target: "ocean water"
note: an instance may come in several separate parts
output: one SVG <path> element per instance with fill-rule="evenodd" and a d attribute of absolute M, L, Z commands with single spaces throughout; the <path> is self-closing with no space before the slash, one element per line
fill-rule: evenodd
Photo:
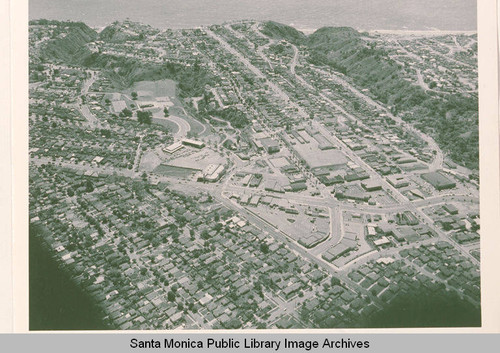
<path fill-rule="evenodd" d="M 273 20 L 304 30 L 310 30 L 325 26 L 347 26 L 363 30 L 383 29 L 388 30 L 430 30 L 435 29 L 444 30 L 475 31 L 477 26 L 476 15 L 477 0 L 308 0 L 304 1 L 294 0 L 29 0 L 29 19 L 40 19 L 73 20 L 82 21 L 93 27 L 101 27 L 118 20 L 129 19 L 152 25 L 157 28 L 190 28 L 204 25 L 219 24 L 227 21 L 244 19 Z"/>
<path fill-rule="evenodd" d="M 104 315 L 91 296 L 85 292 L 71 280 L 69 274 L 53 259 L 51 251 L 38 236 L 47 230 L 39 226 L 30 226 L 29 233 L 29 329 L 34 331 L 41 330 L 105 330 L 110 329 L 102 319 Z"/>

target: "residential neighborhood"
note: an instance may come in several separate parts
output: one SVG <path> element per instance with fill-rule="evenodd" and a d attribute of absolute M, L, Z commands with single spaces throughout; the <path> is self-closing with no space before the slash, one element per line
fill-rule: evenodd
<path fill-rule="evenodd" d="M 126 19 L 96 30 L 83 23 L 40 20 L 30 22 L 30 149 L 30 227 L 56 262 L 101 310 L 103 322 L 112 329 L 260 329 L 368 327 L 376 315 L 409 296 L 452 297 L 480 310 L 480 237 L 477 120 L 477 35 L 403 35 L 356 31 L 345 27 L 320 29 L 310 36 L 277 22 L 237 21 L 191 29 L 158 29 Z M 377 82 L 379 69 L 388 75 Z M 373 74 L 365 75 L 365 66 L 371 65 Z M 401 97 L 403 91 L 417 100 Z"/>

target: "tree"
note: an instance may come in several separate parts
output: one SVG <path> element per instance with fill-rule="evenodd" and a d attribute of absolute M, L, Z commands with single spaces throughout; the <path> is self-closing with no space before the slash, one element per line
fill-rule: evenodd
<path fill-rule="evenodd" d="M 125 108 L 120 112 L 119 116 L 122 117 L 132 117 L 133 114 L 132 111 L 126 108 Z"/>
<path fill-rule="evenodd" d="M 168 107 L 165 107 L 163 111 L 164 112 L 164 116 L 167 117 L 169 116 L 169 112 Z"/>
<path fill-rule="evenodd" d="M 152 112 L 150 111 L 139 111 L 137 112 L 138 122 L 140 123 L 147 124 L 151 124 L 152 122 Z"/>
<path fill-rule="evenodd" d="M 332 286 L 336 285 L 340 285 L 341 282 L 340 281 L 337 277 L 333 277 L 333 275 L 331 279 L 331 284 Z"/>
<path fill-rule="evenodd" d="M 101 129 L 100 131 L 102 135 L 103 136 L 109 138 L 111 137 L 111 131 L 107 129 Z"/>
<path fill-rule="evenodd" d="M 176 300 L 175 299 L 176 297 L 174 292 L 173 291 L 169 291 L 167 295 L 168 300 L 172 302 Z"/>
<path fill-rule="evenodd" d="M 208 230 L 206 230 L 206 229 L 202 231 L 200 235 L 202 239 L 206 240 L 210 238 L 210 236 Z"/>
<path fill-rule="evenodd" d="M 89 180 L 87 180 L 85 185 L 86 189 L 86 192 L 90 192 L 94 191 L 94 187 L 91 181 Z"/>
<path fill-rule="evenodd" d="M 136 100 L 138 96 L 137 92 L 131 92 L 132 99 L 135 100 Z"/>
<path fill-rule="evenodd" d="M 266 243 L 261 243 L 260 248 L 261 251 L 265 254 L 267 254 L 269 251 L 269 245 Z"/>
<path fill-rule="evenodd" d="M 216 223 L 213 229 L 218 232 L 220 232 L 221 231 L 223 227 L 222 223 Z"/>

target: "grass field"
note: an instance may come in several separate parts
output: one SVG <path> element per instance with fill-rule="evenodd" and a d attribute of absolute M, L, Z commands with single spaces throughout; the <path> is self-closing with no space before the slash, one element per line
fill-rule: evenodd
<path fill-rule="evenodd" d="M 126 91 L 130 95 L 131 92 L 146 91 L 150 92 L 155 97 L 166 97 L 164 96 L 173 97 L 176 95 L 176 82 L 172 80 L 164 79 L 166 80 L 152 81 L 142 81 L 134 83 L 132 87 Z"/>

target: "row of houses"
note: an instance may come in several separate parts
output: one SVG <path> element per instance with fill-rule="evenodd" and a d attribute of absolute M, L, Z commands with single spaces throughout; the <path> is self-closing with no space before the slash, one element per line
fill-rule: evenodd
<path fill-rule="evenodd" d="M 54 254 L 71 272 L 76 280 L 95 298 L 103 309 L 110 324 L 121 329 L 225 327 L 240 327 L 249 323 L 251 328 L 263 321 L 276 306 L 268 297 L 278 296 L 287 302 L 301 291 L 307 292 L 313 284 L 322 282 L 328 276 L 307 261 L 298 257 L 282 244 L 277 243 L 241 218 L 222 206 L 214 203 L 206 196 L 189 197 L 173 191 L 166 191 L 161 184 L 144 189 L 135 184 L 124 182 L 115 183 L 108 177 L 92 178 L 93 189 L 69 198 L 65 189 L 88 179 L 85 175 L 48 166 L 32 174 L 38 182 L 34 188 L 39 194 L 30 202 L 32 223 L 42 224 L 50 230 L 44 240 L 50 245 Z M 268 250 L 263 252 L 260 244 L 268 244 Z"/>

